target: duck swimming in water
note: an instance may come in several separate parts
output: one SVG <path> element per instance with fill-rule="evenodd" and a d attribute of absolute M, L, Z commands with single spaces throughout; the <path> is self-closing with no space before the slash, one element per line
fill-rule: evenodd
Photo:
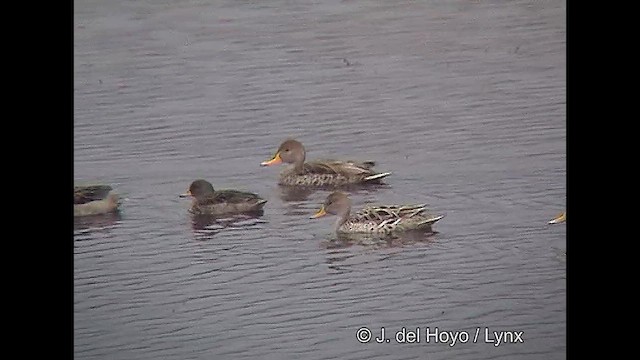
<path fill-rule="evenodd" d="M 348 160 L 320 160 L 305 162 L 306 154 L 305 148 L 299 141 L 292 139 L 288 139 L 281 144 L 271 160 L 262 162 L 260 166 L 269 166 L 283 163 L 294 164 L 291 168 L 285 170 L 280 174 L 279 184 L 289 186 L 337 186 L 357 184 L 380 184 L 382 178 L 386 177 L 391 174 L 390 172 L 378 173 L 372 169 L 375 164 L 373 161 L 368 161 L 360 162 Z"/>
<path fill-rule="evenodd" d="M 74 217 L 104 214 L 114 212 L 117 210 L 119 203 L 119 197 L 113 190 L 111 186 L 105 185 L 87 185 L 85 186 L 74 186 Z"/>
<path fill-rule="evenodd" d="M 179 196 L 182 197 L 193 197 L 193 202 L 189 212 L 198 215 L 215 215 L 213 216 L 247 213 L 253 213 L 260 212 L 267 201 L 254 193 L 235 190 L 223 190 L 215 191 L 211 183 L 203 179 L 199 179 L 192 182 L 187 192 Z"/>
<path fill-rule="evenodd" d="M 395 232 L 418 230 L 430 231 L 433 224 L 444 217 L 444 215 L 434 215 L 426 213 L 426 204 L 406 205 L 379 205 L 366 207 L 351 216 L 351 201 L 345 193 L 335 191 L 328 196 L 319 211 L 314 214 L 311 218 L 316 218 L 324 216 L 328 214 L 337 215 L 338 219 L 335 225 L 335 229 L 337 233 L 362 233 L 389 234 Z"/>

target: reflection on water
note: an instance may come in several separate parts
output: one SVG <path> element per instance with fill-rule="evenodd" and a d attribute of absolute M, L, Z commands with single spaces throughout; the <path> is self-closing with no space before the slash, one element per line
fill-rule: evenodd
<path fill-rule="evenodd" d="M 336 190 L 338 190 L 351 193 L 352 195 L 362 193 L 368 193 L 380 190 L 390 189 L 390 185 L 386 184 L 350 184 L 338 188 L 330 186 L 319 187 L 287 186 L 279 185 L 280 189 L 280 198 L 286 202 L 291 202 L 306 201 L 313 194 L 317 192 L 330 192 Z"/>
<path fill-rule="evenodd" d="M 191 221 L 194 237 L 198 240 L 208 240 L 221 231 L 230 228 L 240 228 L 253 225 L 261 221 L 260 218 L 264 215 L 264 211 L 257 212 L 221 217 L 203 214 L 191 215 Z"/>
<path fill-rule="evenodd" d="M 113 212 L 104 214 L 100 214 L 88 216 L 74 217 L 74 231 L 77 231 L 81 233 L 88 232 L 104 232 L 108 231 L 117 225 L 122 219 L 121 211 L 120 210 Z"/>
<path fill-rule="evenodd" d="M 280 190 L 280 198 L 285 202 L 294 202 L 305 201 L 314 193 L 319 190 L 309 187 L 299 187 L 283 186 L 279 186 Z"/>
<path fill-rule="evenodd" d="M 384 261 L 390 257 L 390 254 L 401 252 L 403 248 L 410 248 L 419 244 L 428 247 L 437 241 L 437 232 L 413 231 L 409 231 L 403 233 L 393 234 L 386 236 L 382 235 L 362 234 L 341 234 L 336 237 L 322 241 L 320 247 L 326 250 L 326 263 L 331 270 L 336 273 L 349 273 L 354 271 L 358 271 L 359 266 L 364 263 Z"/>
<path fill-rule="evenodd" d="M 387 235 L 371 234 L 346 234 L 342 233 L 338 234 L 336 238 L 326 240 L 321 243 L 321 247 L 328 249 L 338 249 L 347 248 L 356 245 L 374 249 L 385 248 L 402 247 L 419 243 L 429 243 L 435 241 L 437 232 L 433 231 L 405 231 L 407 232 L 397 233 Z"/>

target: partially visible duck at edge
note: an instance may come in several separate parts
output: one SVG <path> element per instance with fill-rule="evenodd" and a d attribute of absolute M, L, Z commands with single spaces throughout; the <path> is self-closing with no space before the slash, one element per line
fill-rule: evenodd
<path fill-rule="evenodd" d="M 338 233 L 353 233 L 386 234 L 397 232 L 416 230 L 432 231 L 432 225 L 436 222 L 444 217 L 444 215 L 436 215 L 425 213 L 426 209 L 426 204 L 407 205 L 379 205 L 366 207 L 351 216 L 351 201 L 345 193 L 335 191 L 328 196 L 318 212 L 317 212 L 310 218 L 318 218 L 329 214 L 338 216 L 334 229 Z"/>
<path fill-rule="evenodd" d="M 338 186 L 356 184 L 380 184 L 382 179 L 391 174 L 390 172 L 378 173 L 372 169 L 375 164 L 373 161 L 368 161 L 360 162 L 347 160 L 343 161 L 339 160 L 318 160 L 309 162 L 305 162 L 306 153 L 304 147 L 300 142 L 293 139 L 288 139 L 281 144 L 272 159 L 261 163 L 261 166 L 269 166 L 283 163 L 293 164 L 293 166 L 283 171 L 280 176 L 279 184 L 289 186 Z"/>
<path fill-rule="evenodd" d="M 263 207 L 267 201 L 256 194 L 248 192 L 233 190 L 223 190 L 215 191 L 211 183 L 203 179 L 199 179 L 192 182 L 187 192 L 179 196 L 182 197 L 193 197 L 192 205 L 189 211 L 193 214 L 198 215 L 215 215 L 213 216 L 247 213 L 256 213 L 261 212 Z"/>
<path fill-rule="evenodd" d="M 105 185 L 87 185 L 85 186 L 74 186 L 74 217 L 104 214 L 115 212 L 117 211 L 119 203 L 119 197 L 113 190 L 111 186 Z"/>
<path fill-rule="evenodd" d="M 556 224 L 566 222 L 566 212 L 561 212 L 560 214 L 553 219 L 548 222 L 548 224 Z"/>

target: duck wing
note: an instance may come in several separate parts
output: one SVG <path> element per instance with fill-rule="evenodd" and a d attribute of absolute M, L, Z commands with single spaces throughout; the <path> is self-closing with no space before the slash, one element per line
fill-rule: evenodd
<path fill-rule="evenodd" d="M 436 215 L 425 213 L 427 204 L 416 204 L 414 205 L 384 205 L 367 207 L 360 211 L 354 216 L 361 222 L 374 222 L 380 228 L 385 227 L 391 230 L 401 230 L 424 229 L 429 228 L 433 224 L 444 217 L 444 215 Z"/>
<path fill-rule="evenodd" d="M 245 203 L 265 201 L 260 197 L 256 194 L 253 193 L 234 190 L 219 190 L 221 191 L 216 191 L 211 195 L 199 201 L 201 205 L 217 204 L 222 203 Z"/>
<path fill-rule="evenodd" d="M 102 200 L 106 198 L 109 193 L 112 189 L 112 187 L 105 185 L 91 185 L 87 186 L 74 186 L 74 204 L 82 204 L 87 203 L 93 201 Z"/>
<path fill-rule="evenodd" d="M 372 168 L 376 163 L 372 161 L 360 162 L 348 160 L 345 161 L 341 160 L 332 160 L 329 159 L 325 160 L 318 160 L 304 163 L 303 168 L 306 173 L 333 174 L 337 174 L 349 176 L 353 176 L 362 175 L 366 176 L 375 174 Z"/>
<path fill-rule="evenodd" d="M 422 214 L 426 209 L 427 204 L 416 204 L 414 205 L 379 205 L 366 207 L 356 213 L 356 217 L 370 221 L 381 222 L 392 220 L 403 220 L 412 218 Z"/>

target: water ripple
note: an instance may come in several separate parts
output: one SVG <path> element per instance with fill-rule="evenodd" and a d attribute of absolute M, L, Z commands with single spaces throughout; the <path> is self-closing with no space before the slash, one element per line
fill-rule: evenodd
<path fill-rule="evenodd" d="M 255 358 L 278 359 L 378 359 L 447 358 L 564 359 L 566 347 L 566 228 L 545 223 L 565 207 L 566 150 L 565 69 L 566 5 L 562 2 L 395 2 L 391 4 L 363 0 L 315 2 L 182 2 L 76 2 L 74 9 L 74 176 L 78 182 L 107 181 L 127 198 L 118 215 L 74 221 L 74 351 L 76 358 L 151 359 Z M 334 219 L 308 219 L 328 195 L 326 191 L 288 192 L 275 185 L 281 168 L 260 168 L 259 163 L 272 156 L 282 139 L 292 136 L 302 140 L 309 158 L 338 157 L 377 161 L 379 170 L 392 172 L 385 187 L 350 190 L 354 209 L 372 203 L 426 202 L 433 211 L 447 214 L 432 236 L 408 236 L 390 241 L 341 241 L 331 231 Z M 426 327 L 474 332 L 476 327 L 524 332 L 525 343 L 495 347 L 490 344 L 358 344 L 354 332 L 364 325 L 374 330 Z M 195 219 L 187 213 L 189 202 L 177 197 L 196 178 L 208 178 L 216 187 L 255 191 L 268 200 L 263 216 L 238 219 Z"/>

